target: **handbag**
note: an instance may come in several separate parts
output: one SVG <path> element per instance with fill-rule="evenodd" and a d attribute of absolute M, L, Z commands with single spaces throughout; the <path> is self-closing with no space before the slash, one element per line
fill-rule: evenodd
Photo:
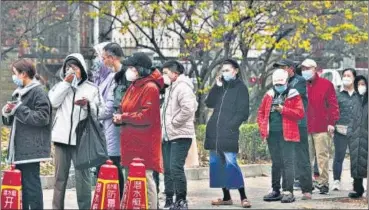
<path fill-rule="evenodd" d="M 80 170 L 82 169 L 86 169 L 102 165 L 109 159 L 106 146 L 106 141 L 104 133 L 102 124 L 96 119 L 92 116 L 91 111 L 89 103 L 87 106 L 88 114 L 86 119 L 81 122 L 81 127 L 79 123 L 77 130 L 77 144 L 77 151 L 75 168 Z M 97 115 L 98 117 L 98 110 Z"/>
<path fill-rule="evenodd" d="M 334 126 L 336 127 L 337 134 L 338 133 L 342 135 L 345 135 L 346 137 L 347 133 L 348 126 L 342 125 L 338 125 Z"/>

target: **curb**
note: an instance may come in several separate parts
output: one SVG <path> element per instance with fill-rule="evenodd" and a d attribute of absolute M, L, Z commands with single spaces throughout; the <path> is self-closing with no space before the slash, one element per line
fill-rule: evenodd
<path fill-rule="evenodd" d="M 243 174 L 245 178 L 255 177 L 262 176 L 269 176 L 271 172 L 271 164 L 252 164 L 248 165 L 241 165 L 240 167 Z M 200 180 L 209 179 L 209 167 L 200 167 L 198 168 L 189 168 L 185 169 L 185 173 L 188 180 Z M 43 189 L 53 189 L 54 185 L 54 176 L 41 176 L 41 183 Z M 74 170 L 71 170 L 67 184 L 67 189 L 74 188 L 75 186 L 75 177 Z M 350 170 L 350 162 L 346 160 L 343 165 L 343 170 Z M 97 179 L 91 174 L 93 186 Z M 330 168 L 330 171 L 332 171 L 332 159 L 329 164 Z M 161 175 L 159 179 L 163 180 L 163 175 Z"/>

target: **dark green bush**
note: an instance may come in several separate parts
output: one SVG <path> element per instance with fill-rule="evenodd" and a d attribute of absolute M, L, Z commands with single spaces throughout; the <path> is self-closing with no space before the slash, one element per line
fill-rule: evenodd
<path fill-rule="evenodd" d="M 239 154 L 239 159 L 240 163 L 244 164 L 253 163 L 258 163 L 268 161 L 270 160 L 269 152 L 266 145 L 267 144 L 263 144 L 259 134 L 258 128 L 257 124 L 243 124 L 240 128 L 240 134 L 239 145 L 240 149 Z M 198 125 L 196 129 L 196 135 L 198 144 L 200 164 L 203 166 L 208 164 L 209 156 L 209 151 L 204 150 L 204 146 L 206 126 L 204 125 Z"/>

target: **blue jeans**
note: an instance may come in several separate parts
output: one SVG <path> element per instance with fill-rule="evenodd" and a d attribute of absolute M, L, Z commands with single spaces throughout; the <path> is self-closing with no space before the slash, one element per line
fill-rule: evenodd
<path fill-rule="evenodd" d="M 213 188 L 239 189 L 244 187 L 244 181 L 242 173 L 240 168 L 237 162 L 237 153 L 227 152 L 223 152 L 211 150 L 210 153 L 210 187 Z"/>

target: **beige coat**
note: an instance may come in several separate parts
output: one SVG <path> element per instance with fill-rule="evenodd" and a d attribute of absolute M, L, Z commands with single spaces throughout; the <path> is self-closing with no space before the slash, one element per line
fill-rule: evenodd
<path fill-rule="evenodd" d="M 165 96 L 165 100 L 162 109 L 162 113 L 163 133 L 164 139 L 172 140 L 182 138 L 191 138 L 191 139 L 195 137 L 195 128 L 194 124 L 195 114 L 198 105 L 194 91 L 194 87 L 191 80 L 185 75 L 181 74 L 176 81 L 171 84 L 166 90 Z"/>

